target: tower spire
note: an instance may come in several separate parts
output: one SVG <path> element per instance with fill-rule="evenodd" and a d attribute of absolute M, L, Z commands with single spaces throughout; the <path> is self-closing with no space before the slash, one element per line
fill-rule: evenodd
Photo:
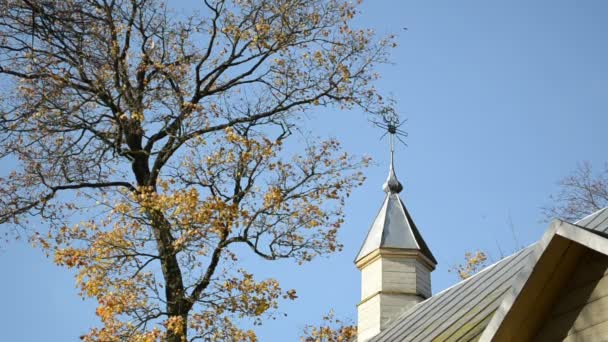
<path fill-rule="evenodd" d="M 361 272 L 361 301 L 358 306 L 358 342 L 365 342 L 382 331 L 388 323 L 402 312 L 431 296 L 431 274 L 437 263 L 428 246 L 427 246 L 399 195 L 403 188 L 396 175 L 394 161 L 395 139 L 406 136 L 405 132 L 399 130 L 399 118 L 392 108 L 388 108 L 382 113 L 382 122 L 374 123 L 379 127 L 383 128 L 389 136 L 390 150 L 390 161 L 388 177 L 382 188 L 386 194 L 381 207 L 369 230 L 364 242 L 355 260 L 355 264 Z"/>

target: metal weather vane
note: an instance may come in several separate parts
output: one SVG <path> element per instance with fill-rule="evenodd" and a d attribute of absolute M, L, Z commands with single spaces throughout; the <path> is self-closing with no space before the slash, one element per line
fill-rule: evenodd
<path fill-rule="evenodd" d="M 408 137 L 408 133 L 400 128 L 406 121 L 401 121 L 399 116 L 392 107 L 386 107 L 381 110 L 379 114 L 381 120 L 372 120 L 372 122 L 375 126 L 386 130 L 381 137 L 381 139 L 388 134 L 391 148 L 391 151 L 394 151 L 394 145 L 395 139 L 407 146 L 407 143 L 403 140 Z"/>
<path fill-rule="evenodd" d="M 392 107 L 387 107 L 380 112 L 382 121 L 371 121 L 376 126 L 386 130 L 386 132 L 380 137 L 382 138 L 388 134 L 389 135 L 390 151 L 390 163 L 389 174 L 387 179 L 383 186 L 384 191 L 392 194 L 396 194 L 402 191 L 403 187 L 397 178 L 394 169 L 394 155 L 395 139 L 407 146 L 404 140 L 407 136 L 408 133 L 399 128 L 405 122 L 401 122 L 399 117 Z"/>

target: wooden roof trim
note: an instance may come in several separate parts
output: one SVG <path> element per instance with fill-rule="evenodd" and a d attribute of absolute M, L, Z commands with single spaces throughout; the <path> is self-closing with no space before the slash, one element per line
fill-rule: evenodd
<path fill-rule="evenodd" d="M 608 239 L 583 227 L 560 220 L 553 220 L 549 227 L 531 253 L 523 270 L 519 273 L 514 281 L 511 289 L 505 297 L 484 331 L 479 340 L 481 342 L 488 342 L 492 341 L 504 322 L 520 294 L 527 284 L 530 277 L 541 256 L 546 252 L 547 248 L 556 237 L 561 237 L 603 254 L 608 255 Z"/>
<path fill-rule="evenodd" d="M 556 234 L 562 236 L 587 247 L 593 250 L 608 256 L 608 239 L 596 232 L 591 231 L 586 228 L 570 224 L 566 224 L 559 227 Z"/>
<path fill-rule="evenodd" d="M 355 263 L 358 269 L 362 269 L 373 262 L 382 257 L 393 258 L 407 258 L 414 259 L 419 261 L 431 271 L 435 270 L 435 263 L 430 259 L 421 251 L 417 249 L 409 249 L 393 248 L 383 247 L 378 249 L 377 249 L 372 252 L 361 258 Z"/>

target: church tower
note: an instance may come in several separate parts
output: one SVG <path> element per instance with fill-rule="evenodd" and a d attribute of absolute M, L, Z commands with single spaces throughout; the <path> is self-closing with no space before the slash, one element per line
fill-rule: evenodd
<path fill-rule="evenodd" d="M 355 264 L 361 272 L 361 301 L 358 305 L 358 342 L 364 342 L 376 335 L 386 327 L 388 322 L 404 311 L 431 296 L 431 281 L 430 274 L 438 263 L 427 246 L 399 195 L 403 188 L 396 176 L 394 166 L 394 137 L 396 130 L 394 124 L 389 123 L 388 128 L 391 144 L 391 160 L 388 177 L 383 187 L 386 196 L 378 213 L 355 260 Z"/>

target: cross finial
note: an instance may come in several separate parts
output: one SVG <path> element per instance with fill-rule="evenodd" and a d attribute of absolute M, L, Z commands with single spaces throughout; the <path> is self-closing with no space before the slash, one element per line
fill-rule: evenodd
<path fill-rule="evenodd" d="M 402 191 L 403 187 L 395 175 L 394 160 L 395 138 L 400 138 L 396 136 L 399 134 L 403 136 L 407 135 L 406 133 L 399 130 L 398 128 L 400 124 L 398 116 L 392 108 L 388 107 L 381 112 L 383 123 L 376 123 L 376 125 L 387 130 L 385 134 L 389 134 L 390 154 L 390 159 L 389 174 L 387 179 L 383 186 L 383 190 L 388 193 L 396 194 Z"/>

